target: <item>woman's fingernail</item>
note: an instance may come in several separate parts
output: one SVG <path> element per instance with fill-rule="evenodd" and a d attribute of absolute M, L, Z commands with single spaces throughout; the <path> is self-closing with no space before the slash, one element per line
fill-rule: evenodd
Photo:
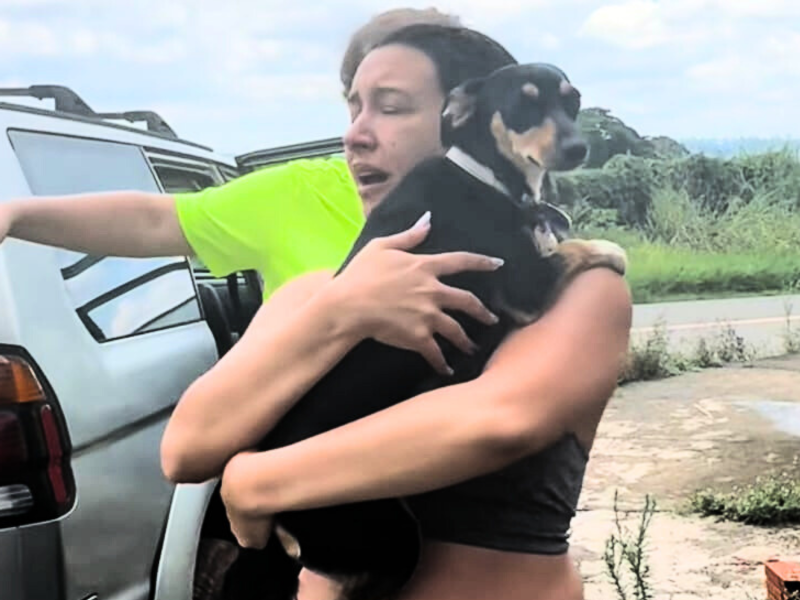
<path fill-rule="evenodd" d="M 419 228 L 427 227 L 430 223 L 431 215 L 430 211 L 426 211 L 422 216 L 415 224 L 413 227 L 414 229 Z"/>
<path fill-rule="evenodd" d="M 452 376 L 454 375 L 454 371 L 452 367 L 448 366 L 446 368 L 446 373 L 448 376 Z"/>
<path fill-rule="evenodd" d="M 496 267 L 494 268 L 499 268 L 504 265 L 504 259 L 495 257 L 490 259 L 491 263 Z"/>

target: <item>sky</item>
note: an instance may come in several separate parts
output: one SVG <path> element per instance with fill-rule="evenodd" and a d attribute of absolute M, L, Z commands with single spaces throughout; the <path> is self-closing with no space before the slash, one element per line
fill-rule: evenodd
<path fill-rule="evenodd" d="M 227 155 L 341 135 L 349 122 L 338 79 L 339 61 L 350 34 L 376 12 L 399 7 L 435 8 L 460 15 L 462 22 L 496 38 L 521 62 L 547 61 L 561 66 L 582 94 L 584 107 L 605 107 L 643 135 L 668 135 L 677 139 L 748 137 L 800 138 L 800 121 L 796 107 L 800 89 L 800 0 L 451 0 L 395 3 L 371 0 L 312 1 L 262 0 L 119 0 L 0 0 L 0 87 L 50 83 L 70 86 L 97 112 L 149 109 L 158 111 L 181 137 L 204 144 Z M 52 102 L 31 101 L 32 105 L 52 106 Z"/>

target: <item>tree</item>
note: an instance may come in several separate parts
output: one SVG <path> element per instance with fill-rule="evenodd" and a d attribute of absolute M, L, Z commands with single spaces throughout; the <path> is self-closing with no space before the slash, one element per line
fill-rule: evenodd
<path fill-rule="evenodd" d="M 678 142 L 665 136 L 650 138 L 640 136 L 638 132 L 610 113 L 608 109 L 593 107 L 580 111 L 578 118 L 578 125 L 590 148 L 589 155 L 584 165 L 585 168 L 600 168 L 613 156 L 621 154 L 649 158 L 676 158 L 689 155 L 689 151 Z"/>

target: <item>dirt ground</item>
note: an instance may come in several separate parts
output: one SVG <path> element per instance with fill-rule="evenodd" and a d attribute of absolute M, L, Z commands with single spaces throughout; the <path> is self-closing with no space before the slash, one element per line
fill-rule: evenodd
<path fill-rule="evenodd" d="M 573 522 L 572 548 L 584 579 L 587 600 L 618 600 L 603 560 L 606 539 L 615 530 L 613 505 L 615 490 L 623 523 L 632 531 L 637 530 L 646 494 L 654 498 L 658 506 L 647 533 L 647 554 L 655 600 L 681 600 L 692 598 L 751 600 L 766 598 L 763 563 L 770 558 L 800 561 L 800 527 L 765 528 L 701 518 L 686 511 L 687 500 L 696 489 L 730 490 L 735 484 L 748 485 L 759 475 L 787 473 L 800 478 L 800 356 L 763 360 L 749 367 L 732 367 L 702 371 L 660 381 L 631 384 L 619 388 L 606 413 L 591 455 L 578 513 Z"/>

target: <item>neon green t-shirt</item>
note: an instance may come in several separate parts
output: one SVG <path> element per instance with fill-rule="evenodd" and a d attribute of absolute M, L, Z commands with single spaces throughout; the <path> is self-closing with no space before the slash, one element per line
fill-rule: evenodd
<path fill-rule="evenodd" d="M 346 257 L 364 222 L 363 209 L 353 181 L 343 159 L 332 157 L 296 160 L 250 173 L 219 187 L 208 188 L 200 192 L 175 194 L 178 218 L 185 236 L 197 256 L 215 276 L 220 277 L 239 270 L 257 269 L 264 279 L 264 299 L 293 277 L 312 271 L 338 268 Z"/>

